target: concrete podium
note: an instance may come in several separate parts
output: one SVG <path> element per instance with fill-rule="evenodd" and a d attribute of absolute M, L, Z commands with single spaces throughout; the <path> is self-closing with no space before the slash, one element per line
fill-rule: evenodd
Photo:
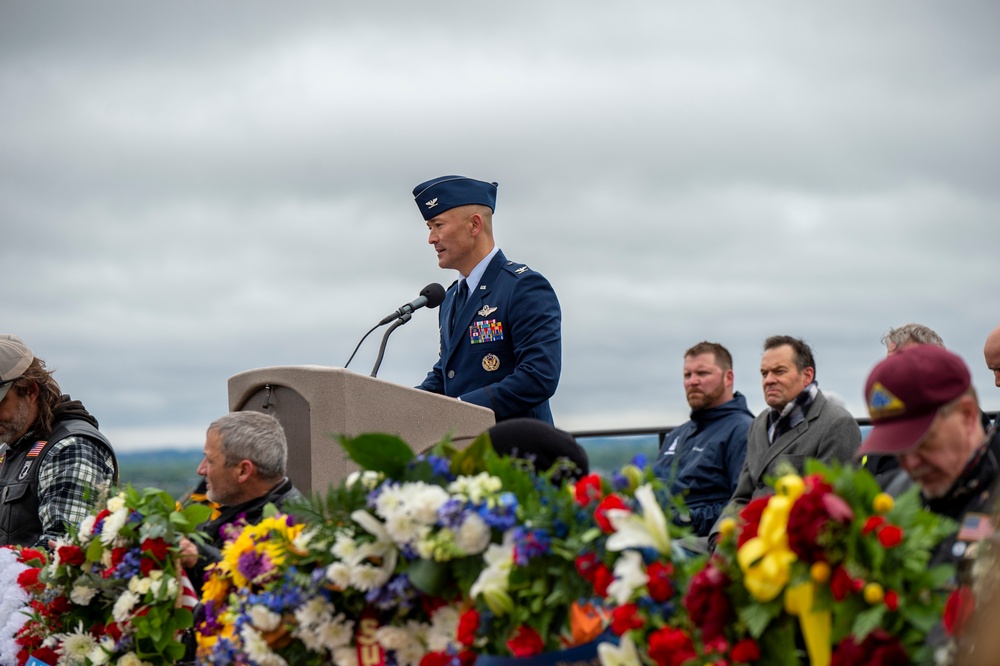
<path fill-rule="evenodd" d="M 418 453 L 426 450 L 450 433 L 457 444 L 468 443 L 495 423 L 494 413 L 489 409 L 335 367 L 308 365 L 268 367 L 250 370 L 232 376 L 228 381 L 229 411 L 256 411 L 274 416 L 283 426 L 288 442 L 288 475 L 299 490 L 307 495 L 336 484 L 357 468 L 330 434 L 353 436 L 365 433 L 376 432 L 398 435 Z"/>

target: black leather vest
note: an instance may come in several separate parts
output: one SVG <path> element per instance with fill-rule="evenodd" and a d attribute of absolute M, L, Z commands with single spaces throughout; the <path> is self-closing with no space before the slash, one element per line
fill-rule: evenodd
<path fill-rule="evenodd" d="M 113 484 L 117 486 L 119 469 L 118 462 L 111 445 L 105 436 L 87 421 L 76 419 L 57 422 L 47 440 L 36 440 L 32 438 L 23 438 L 13 447 L 7 447 L 0 465 L 0 545 L 17 545 L 30 546 L 35 544 L 42 534 L 42 525 L 39 513 L 38 474 L 41 463 L 51 448 L 64 439 L 71 436 L 81 436 L 103 445 L 114 461 L 114 473 Z"/>

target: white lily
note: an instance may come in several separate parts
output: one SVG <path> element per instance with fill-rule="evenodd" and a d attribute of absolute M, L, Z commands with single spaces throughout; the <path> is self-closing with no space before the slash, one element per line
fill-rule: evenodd
<path fill-rule="evenodd" d="M 648 483 L 637 489 L 634 494 L 641 507 L 641 515 L 631 511 L 620 509 L 611 509 L 607 511 L 607 517 L 615 532 L 608 537 L 606 548 L 611 551 L 620 551 L 630 548 L 654 548 L 662 554 L 670 554 L 671 544 L 666 517 L 655 496 L 652 488 Z"/>
<path fill-rule="evenodd" d="M 636 590 L 648 583 L 649 579 L 646 573 L 643 558 L 638 551 L 631 550 L 624 553 L 616 563 L 614 569 L 614 579 L 607 589 L 607 594 L 615 598 L 618 605 L 624 605 L 630 600 Z"/>
<path fill-rule="evenodd" d="M 641 662 L 635 645 L 627 633 L 621 637 L 617 646 L 609 642 L 603 642 L 598 645 L 598 655 L 602 666 L 641 666 Z"/>

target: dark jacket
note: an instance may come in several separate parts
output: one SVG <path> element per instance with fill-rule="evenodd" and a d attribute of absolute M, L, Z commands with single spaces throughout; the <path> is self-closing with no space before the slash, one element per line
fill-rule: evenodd
<path fill-rule="evenodd" d="M 754 417 L 749 410 L 744 396 L 736 391 L 733 399 L 715 408 L 692 411 L 690 420 L 666 434 L 653 469 L 657 476 L 670 482 L 671 490 L 675 495 L 683 496 L 690 516 L 690 525 L 697 536 L 708 536 L 710 530 L 735 490 L 746 455 L 748 429 Z"/>
<path fill-rule="evenodd" d="M 973 567 L 980 550 L 980 543 L 991 536 L 997 521 L 998 483 L 1000 479 L 1000 431 L 994 428 L 988 432 L 986 441 L 969 461 L 958 478 L 946 494 L 938 498 L 923 498 L 924 507 L 935 513 L 956 520 L 959 525 L 957 533 L 941 542 L 933 551 L 930 565 L 951 564 L 956 567 L 956 578 L 952 584 L 973 586 Z M 897 497 L 913 483 L 905 471 L 900 470 L 896 477 L 886 486 L 886 492 Z M 928 632 L 927 643 L 938 648 L 950 640 L 939 622 Z"/>
<path fill-rule="evenodd" d="M 544 277 L 526 266 L 509 261 L 499 250 L 488 265 L 475 291 L 456 314 L 454 328 L 450 328 L 457 290 L 455 284 L 449 289 L 439 312 L 440 358 L 418 388 L 459 399 L 494 410 L 496 421 L 519 417 L 531 417 L 553 424 L 549 400 L 556 391 L 561 371 L 561 310 L 554 290 Z"/>
<path fill-rule="evenodd" d="M 90 461 L 95 468 L 104 472 L 109 483 L 118 484 L 118 464 L 113 448 L 107 438 L 99 432 L 97 419 L 88 412 L 81 402 L 62 394 L 60 403 L 53 409 L 53 424 L 50 432 L 29 431 L 0 454 L 0 545 L 14 545 L 46 547 L 48 539 L 64 532 L 65 525 L 42 525 L 41 509 L 48 508 L 49 515 L 64 516 L 69 507 L 83 508 L 97 500 L 97 490 L 72 477 L 72 472 L 82 460 Z M 57 460 L 69 477 L 57 480 L 53 487 L 40 488 L 39 472 L 54 446 L 72 436 L 79 443 L 65 448 Z"/>

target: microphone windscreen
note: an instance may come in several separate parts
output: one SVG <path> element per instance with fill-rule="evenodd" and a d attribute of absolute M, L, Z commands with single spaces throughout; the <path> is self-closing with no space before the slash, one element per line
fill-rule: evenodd
<path fill-rule="evenodd" d="M 443 301 L 446 293 L 444 288 L 441 284 L 433 283 L 426 286 L 419 294 L 427 299 L 427 308 L 437 308 Z"/>

